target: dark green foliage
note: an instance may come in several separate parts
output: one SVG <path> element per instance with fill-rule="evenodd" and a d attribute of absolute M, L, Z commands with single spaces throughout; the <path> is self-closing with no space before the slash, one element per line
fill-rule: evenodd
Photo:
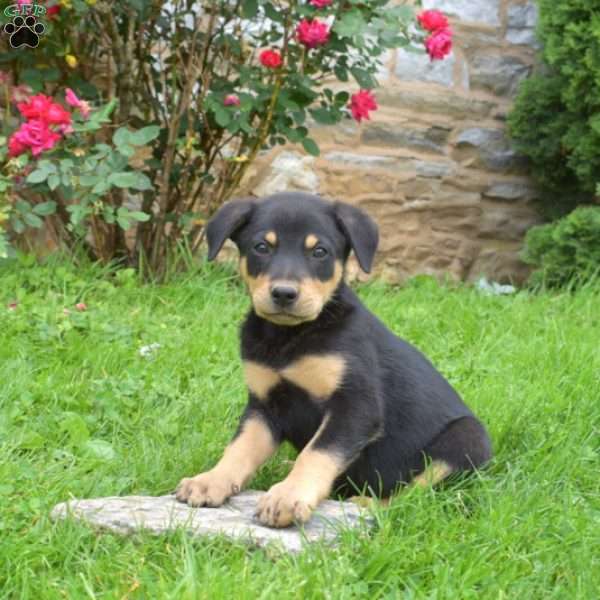
<path fill-rule="evenodd" d="M 570 284 L 579 284 L 598 274 L 600 267 L 600 207 L 579 207 L 565 217 L 554 223 L 532 228 L 527 234 L 523 260 L 530 264 L 535 265 L 537 269 L 532 276 L 532 282 L 538 284 L 542 283 L 551 287 L 558 287 Z"/>
<path fill-rule="evenodd" d="M 539 37 L 544 46 L 542 56 L 545 67 L 522 86 L 514 108 L 509 118 L 509 129 L 518 149 L 531 158 L 532 172 L 542 187 L 546 212 L 551 216 L 569 211 L 574 205 L 592 201 L 600 174 L 600 15 L 597 2 L 589 0 L 539 0 L 540 18 Z"/>

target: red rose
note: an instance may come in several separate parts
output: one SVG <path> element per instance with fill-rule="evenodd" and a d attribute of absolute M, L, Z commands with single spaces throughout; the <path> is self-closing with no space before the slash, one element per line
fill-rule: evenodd
<path fill-rule="evenodd" d="M 8 153 L 10 157 L 15 157 L 20 155 L 26 152 L 28 147 L 21 141 L 20 137 L 17 137 L 15 133 L 9 138 L 8 145 Z"/>
<path fill-rule="evenodd" d="M 437 10 L 426 10 L 417 15 L 417 18 L 422 28 L 431 32 L 437 31 L 439 29 L 444 29 L 448 27 L 448 19 L 443 13 Z"/>
<path fill-rule="evenodd" d="M 332 4 L 334 0 L 310 0 L 309 3 L 310 4 L 314 7 L 319 9 L 324 8 Z"/>
<path fill-rule="evenodd" d="M 59 4 L 56 5 L 48 7 L 46 12 L 46 16 L 51 19 L 60 13 L 61 7 Z"/>
<path fill-rule="evenodd" d="M 38 94 L 28 99 L 26 102 L 19 102 L 17 106 L 22 115 L 28 119 L 38 119 L 47 122 L 48 124 L 69 126 L 71 123 L 71 114 L 60 105 L 54 102 L 52 98 L 43 94 Z"/>
<path fill-rule="evenodd" d="M 310 49 L 322 45 L 326 44 L 329 38 L 329 29 L 327 24 L 316 19 L 313 20 L 303 19 L 298 25 L 296 29 L 296 33 L 298 41 Z"/>
<path fill-rule="evenodd" d="M 223 102 L 224 106 L 240 106 L 240 100 L 238 96 L 234 94 L 230 94 L 225 97 Z"/>
<path fill-rule="evenodd" d="M 52 98 L 43 94 L 38 94 L 31 97 L 25 102 L 20 102 L 17 104 L 17 108 L 25 118 L 32 119 L 41 118 L 45 113 L 53 102 Z"/>
<path fill-rule="evenodd" d="M 440 60 L 452 52 L 452 33 L 450 28 L 434 31 L 430 36 L 426 38 L 424 43 L 427 51 L 432 61 L 437 59 Z"/>
<path fill-rule="evenodd" d="M 281 55 L 278 51 L 272 50 L 263 50 L 259 56 L 259 59 L 262 65 L 268 68 L 274 69 L 280 67 L 283 61 Z"/>
<path fill-rule="evenodd" d="M 362 119 L 370 120 L 369 111 L 373 111 L 378 109 L 378 105 L 374 96 L 370 90 L 360 90 L 360 91 L 352 95 L 348 106 L 355 120 L 360 123 Z"/>

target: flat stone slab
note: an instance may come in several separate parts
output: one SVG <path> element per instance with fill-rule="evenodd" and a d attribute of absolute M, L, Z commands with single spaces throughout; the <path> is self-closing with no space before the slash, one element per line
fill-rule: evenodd
<path fill-rule="evenodd" d="M 261 547 L 274 544 L 289 552 L 299 552 L 308 543 L 319 541 L 335 544 L 342 529 L 355 529 L 363 532 L 372 521 L 363 509 L 353 503 L 328 500 L 321 503 L 309 522 L 302 527 L 293 526 L 283 529 L 274 529 L 260 525 L 253 516 L 259 499 L 265 492 L 248 490 L 233 497 L 220 508 L 193 508 L 177 501 L 173 495 L 154 497 L 142 496 L 111 497 L 92 499 L 76 499 L 56 505 L 50 515 L 55 520 L 71 518 L 121 534 L 129 534 L 139 531 L 148 531 L 156 535 L 182 529 L 197 537 L 222 535 L 233 540 L 241 541 Z"/>

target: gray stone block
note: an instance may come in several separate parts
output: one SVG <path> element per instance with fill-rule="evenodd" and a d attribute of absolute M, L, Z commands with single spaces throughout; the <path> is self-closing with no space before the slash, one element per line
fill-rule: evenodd
<path fill-rule="evenodd" d="M 538 43 L 535 34 L 535 29 L 538 18 L 538 9 L 534 2 L 528 2 L 527 4 L 521 5 L 513 5 L 508 8 L 507 17 L 507 25 L 506 40 L 513 44 L 528 45 L 538 47 Z"/>
<path fill-rule="evenodd" d="M 405 148 L 436 153 L 443 154 L 451 130 L 448 128 L 434 125 L 428 128 L 418 129 L 409 129 L 401 125 L 392 126 L 384 123 L 370 123 L 365 129 L 361 140 L 366 144 L 372 145 L 387 146 L 393 148 Z"/>
<path fill-rule="evenodd" d="M 456 140 L 456 144 L 458 149 L 472 147 L 477 149 L 481 161 L 489 170 L 506 171 L 516 167 L 523 167 L 526 163 L 525 159 L 512 148 L 509 141 L 502 130 L 482 128 L 470 128 L 462 131 L 458 136 Z"/>
<path fill-rule="evenodd" d="M 496 26 L 500 25 L 499 9 L 500 7 L 500 0 L 423 0 L 422 4 L 424 9 L 437 9 L 442 11 L 451 16 L 456 17 L 464 21 L 470 21 L 484 23 L 491 26 Z"/>
<path fill-rule="evenodd" d="M 383 168 L 394 168 L 399 162 L 396 157 L 362 154 L 357 154 L 349 152 L 337 151 L 327 153 L 323 157 L 325 160 L 336 163 L 340 163 L 347 166 Z"/>
<path fill-rule="evenodd" d="M 181 529 L 196 537 L 220 536 L 262 547 L 272 544 L 287 552 L 299 552 L 307 544 L 318 541 L 333 543 L 337 540 L 340 530 L 350 528 L 364 533 L 372 522 L 363 509 L 352 503 L 328 500 L 321 503 L 309 522 L 302 528 L 295 526 L 284 529 L 273 529 L 260 525 L 253 517 L 258 500 L 265 492 L 248 490 L 232 498 L 220 508 L 193 508 L 177 501 L 173 495 L 154 497 L 135 496 L 74 500 L 58 504 L 51 512 L 51 519 L 62 520 L 70 517 L 88 524 L 120 534 L 129 534 L 139 531 L 146 531 L 156 535 Z"/>
<path fill-rule="evenodd" d="M 470 74 L 470 79 L 471 87 L 475 89 L 482 89 L 493 93 L 500 96 L 513 96 L 516 92 L 521 81 L 528 76 L 531 70 L 531 66 L 526 64 L 516 57 L 492 55 L 476 55 L 471 63 Z"/>
<path fill-rule="evenodd" d="M 398 78 L 404 81 L 422 81 L 430 83 L 436 83 L 448 87 L 453 87 L 453 74 L 454 66 L 456 61 L 454 53 L 442 60 L 431 61 L 429 57 L 425 52 L 421 53 L 410 52 L 402 48 L 397 50 L 397 56 L 395 74 Z"/>
<path fill-rule="evenodd" d="M 531 185 L 520 182 L 501 182 L 492 184 L 484 193 L 484 196 L 495 200 L 504 201 L 513 201 L 523 199 L 531 199 L 535 194 L 534 190 Z"/>
<path fill-rule="evenodd" d="M 426 113 L 438 114 L 459 119 L 488 116 L 496 106 L 494 102 L 466 97 L 449 92 L 440 88 L 439 91 L 425 91 L 388 87 L 383 87 L 377 90 L 377 97 L 380 105 L 405 110 L 417 111 L 421 114 Z"/>

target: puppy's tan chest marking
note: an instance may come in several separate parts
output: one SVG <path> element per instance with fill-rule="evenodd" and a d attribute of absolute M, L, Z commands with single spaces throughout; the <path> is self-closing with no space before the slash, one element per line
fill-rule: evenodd
<path fill-rule="evenodd" d="M 341 384 L 345 373 L 346 365 L 344 358 L 338 354 L 328 354 L 326 355 L 307 355 L 289 365 L 281 371 L 282 377 L 303 389 L 311 395 L 319 399 L 327 399 L 336 391 Z"/>
<path fill-rule="evenodd" d="M 327 400 L 342 384 L 346 368 L 346 362 L 341 354 L 323 354 L 321 355 L 307 355 L 291 363 L 283 369 L 276 370 L 263 364 L 252 361 L 244 361 L 244 372 L 247 385 L 251 392 L 261 400 L 266 400 L 271 390 L 279 384 L 283 379 L 299 387 L 318 400 Z"/>
<path fill-rule="evenodd" d="M 251 392 L 260 400 L 266 400 L 270 392 L 282 379 L 275 370 L 256 362 L 247 360 L 243 362 L 244 373 L 246 384 Z"/>

